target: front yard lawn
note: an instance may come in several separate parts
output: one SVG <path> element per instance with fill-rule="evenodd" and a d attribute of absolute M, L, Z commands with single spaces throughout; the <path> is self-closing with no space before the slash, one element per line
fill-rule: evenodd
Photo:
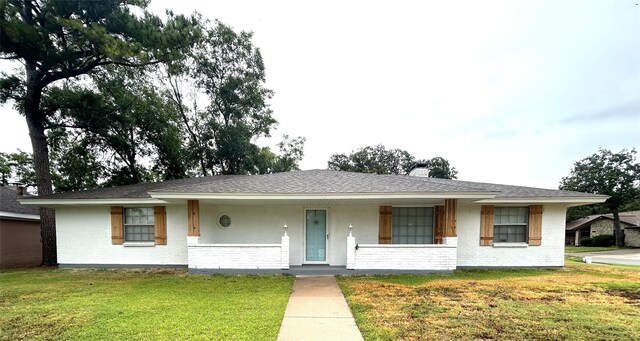
<path fill-rule="evenodd" d="M 356 321 L 366 340 L 458 340 L 479 339 L 514 340 L 640 340 L 640 267 L 587 264 L 567 260 L 565 269 L 458 270 L 452 275 L 345 276 L 339 277 L 339 282 L 355 317 Z"/>
<path fill-rule="evenodd" d="M 292 286 L 293 278 L 285 275 L 252 276 L 186 275 L 185 270 L 82 270 L 30 269 L 6 271 L 0 274 L 0 340 L 38 339 L 51 340 L 77 339 L 90 340 L 162 339 L 166 340 L 187 339 L 272 340 L 276 338 Z"/>

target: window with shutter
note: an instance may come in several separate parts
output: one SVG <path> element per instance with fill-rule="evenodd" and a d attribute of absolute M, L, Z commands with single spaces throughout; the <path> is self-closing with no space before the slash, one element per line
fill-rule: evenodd
<path fill-rule="evenodd" d="M 486 205 L 481 207 L 481 219 L 480 246 L 488 246 L 497 243 L 527 243 L 530 245 L 541 245 L 542 213 L 543 209 L 542 205 L 532 205 L 528 207 L 495 207 L 491 205 Z"/>
<path fill-rule="evenodd" d="M 431 207 L 394 207 L 392 213 L 392 244 L 430 244 L 434 243 L 434 209 Z"/>
<path fill-rule="evenodd" d="M 390 244 L 392 240 L 392 206 L 381 206 L 379 209 L 379 244 Z"/>
<path fill-rule="evenodd" d="M 124 240 L 123 221 L 123 208 L 119 206 L 113 206 L 110 208 L 111 222 L 111 226 L 112 244 L 116 245 L 123 244 Z"/>
<path fill-rule="evenodd" d="M 154 237 L 156 245 L 167 245 L 167 235 L 166 212 L 166 207 L 162 206 L 154 206 Z"/>
<path fill-rule="evenodd" d="M 124 242 L 155 242 L 155 238 L 154 234 L 155 230 L 154 217 L 154 209 L 151 207 L 137 207 L 133 208 L 124 208 Z"/>

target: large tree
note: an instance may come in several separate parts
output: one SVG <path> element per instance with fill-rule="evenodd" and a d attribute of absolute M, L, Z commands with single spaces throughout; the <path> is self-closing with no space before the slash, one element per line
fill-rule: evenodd
<path fill-rule="evenodd" d="M 613 214 L 616 245 L 623 246 L 623 236 L 621 232 L 619 213 L 622 208 L 640 200 L 640 164 L 636 162 L 636 150 L 622 150 L 616 154 L 606 149 L 601 149 L 595 153 L 575 163 L 569 175 L 561 179 L 560 189 L 607 195 L 611 197 L 602 205 Z"/>
<path fill-rule="evenodd" d="M 33 167 L 33 159 L 31 154 L 20 150 L 16 151 L 18 152 L 8 153 L 0 152 L 0 185 L 5 186 L 11 183 L 17 183 L 23 186 L 28 190 L 35 187 L 35 173 Z"/>
<path fill-rule="evenodd" d="M 190 161 L 190 169 L 197 174 L 205 175 L 220 174 L 243 174 L 254 173 L 258 162 L 264 161 L 261 149 L 254 142 L 256 138 L 268 136 L 278 122 L 272 117 L 272 111 L 268 102 L 274 92 L 265 87 L 265 68 L 259 49 L 252 44 L 252 32 L 236 32 L 230 27 L 216 20 L 211 26 L 206 28 L 203 37 L 184 59 L 176 61 L 166 66 L 164 81 L 183 122 L 188 146 L 186 154 Z"/>
<path fill-rule="evenodd" d="M 442 157 L 435 157 L 428 160 L 418 160 L 411 154 L 405 150 L 399 149 L 387 149 L 382 145 L 362 147 L 348 154 L 337 153 L 331 156 L 328 162 L 328 169 L 365 173 L 388 174 L 408 174 L 412 168 L 418 164 L 422 164 L 429 169 L 428 176 L 436 178 L 455 179 L 457 176 L 457 170 L 449 164 L 448 160 Z"/>
<path fill-rule="evenodd" d="M 173 107 L 162 94 L 157 91 L 145 70 L 111 66 L 104 70 L 90 74 L 95 89 L 86 89 L 75 84 L 67 84 L 63 87 L 49 90 L 43 98 L 43 107 L 57 108 L 50 126 L 49 138 L 52 151 L 60 165 L 75 166 L 66 170 L 70 175 L 94 163 L 98 163 L 94 176 L 105 180 L 102 185 L 118 185 L 138 183 L 142 181 L 175 179 L 185 177 L 186 171 L 183 160 L 182 137 L 179 119 Z M 78 148 L 86 148 L 85 156 L 72 158 L 79 163 L 70 164 L 64 160 Z M 56 187 L 56 190 L 75 190 L 75 188 Z M 69 183 L 80 185 L 87 181 L 77 181 Z"/>
<path fill-rule="evenodd" d="M 328 168 L 332 170 L 338 170 L 365 173 L 388 174 L 407 174 L 415 162 L 415 157 L 405 150 L 399 149 L 386 149 L 382 144 L 375 146 L 367 146 L 347 154 L 338 153 L 331 156 L 328 162 Z"/>
<path fill-rule="evenodd" d="M 457 179 L 457 174 L 458 172 L 455 167 L 451 166 L 448 160 L 442 157 L 434 157 L 424 162 L 425 166 L 429 171 L 428 176 L 433 178 L 452 179 Z"/>
<path fill-rule="evenodd" d="M 199 34 L 198 18 L 187 18 L 183 16 L 175 16 L 170 13 L 166 22 L 146 11 L 147 0 L 84 1 L 80 0 L 0 0 L 0 58 L 19 61 L 25 68 L 12 75 L 3 74 L 0 80 L 0 101 L 15 100 L 16 108 L 25 116 L 31 139 L 36 179 L 39 195 L 52 194 L 52 185 L 48 144 L 45 128 L 48 121 L 47 113 L 41 109 L 42 94 L 54 82 L 81 76 L 106 65 L 118 65 L 136 67 L 173 59 L 193 44 Z M 41 234 L 43 245 L 43 265 L 57 265 L 54 210 L 42 207 L 41 212 Z"/>

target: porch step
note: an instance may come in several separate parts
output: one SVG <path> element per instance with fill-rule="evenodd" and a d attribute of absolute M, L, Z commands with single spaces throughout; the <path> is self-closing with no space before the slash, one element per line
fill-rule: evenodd
<path fill-rule="evenodd" d="M 303 265 L 301 266 L 291 266 L 288 272 L 293 275 L 300 276 L 306 276 L 335 275 L 342 275 L 353 274 L 353 270 L 347 270 L 345 266 L 314 265 Z"/>

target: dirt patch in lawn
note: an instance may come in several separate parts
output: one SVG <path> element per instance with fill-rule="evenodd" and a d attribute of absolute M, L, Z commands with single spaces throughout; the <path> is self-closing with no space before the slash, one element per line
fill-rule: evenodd
<path fill-rule="evenodd" d="M 365 276 L 341 277 L 339 281 L 365 338 L 369 340 L 480 339 L 507 340 L 519 339 L 540 340 L 573 340 L 596 339 L 621 340 L 640 339 L 640 269 L 631 267 L 597 266 L 569 262 L 565 269 L 543 271 L 495 270 L 479 272 L 476 280 L 473 270 L 459 271 L 450 276 L 432 275 L 405 277 Z"/>

